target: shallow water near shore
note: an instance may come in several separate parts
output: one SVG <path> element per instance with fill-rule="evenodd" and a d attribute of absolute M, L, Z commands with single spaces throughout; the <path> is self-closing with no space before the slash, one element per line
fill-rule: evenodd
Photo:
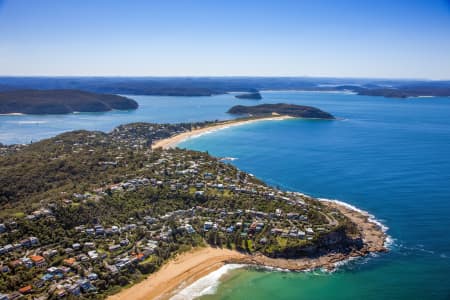
<path fill-rule="evenodd" d="M 227 162 L 253 174 L 271 185 L 317 197 L 342 200 L 370 213 L 389 228 L 388 233 L 394 239 L 389 253 L 351 261 L 331 274 L 319 271 L 292 273 L 249 268 L 230 270 L 224 281 L 199 299 L 446 299 L 450 298 L 450 239 L 448 232 L 450 222 L 450 98 L 436 98 L 392 99 L 336 93 L 280 92 L 264 92 L 262 101 L 238 100 L 229 95 L 210 97 L 165 97 L 131 96 L 140 103 L 141 109 L 130 112 L 117 111 L 97 114 L 76 114 L 61 116 L 0 116 L 0 142 L 9 143 L 35 141 L 68 130 L 83 129 L 108 131 L 120 124 L 140 121 L 153 122 L 181 122 L 231 118 L 225 111 L 235 104 L 277 103 L 284 102 L 316 106 L 337 116 L 341 120 L 333 121 L 305 120 L 264 121 L 215 131 L 183 142 L 179 146 L 206 151 L 215 156 L 236 158 Z"/>

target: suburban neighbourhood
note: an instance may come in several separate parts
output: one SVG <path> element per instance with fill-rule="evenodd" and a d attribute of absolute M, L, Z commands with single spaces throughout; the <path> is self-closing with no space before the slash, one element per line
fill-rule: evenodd
<path fill-rule="evenodd" d="M 189 130 L 191 126 L 146 124 L 140 123 L 121 126 L 109 134 L 82 131 L 64 134 L 33 145 L 4 152 L 2 160 L 6 167 L 11 168 L 10 162 L 23 154 L 21 161 L 33 161 L 45 154 L 48 160 L 62 164 L 77 158 L 83 160 L 79 164 L 87 168 L 92 177 L 86 175 L 87 181 L 58 182 L 44 191 L 39 187 L 23 187 L 24 192 L 16 195 L 28 199 L 27 206 L 20 202 L 7 208 L 8 214 L 0 215 L 0 299 L 15 299 L 19 298 L 48 299 L 71 297 L 101 298 L 145 277 L 156 270 L 168 259 L 181 252 L 205 245 L 227 248 L 248 253 L 261 253 L 270 257 L 302 257 L 322 251 L 329 251 L 329 247 L 346 248 L 341 231 L 352 232 L 352 223 L 342 214 L 323 205 L 318 201 L 302 194 L 277 190 L 266 185 L 253 176 L 205 153 L 176 149 L 152 149 L 151 144 L 159 139 Z M 49 150 L 43 155 L 40 145 Z"/>

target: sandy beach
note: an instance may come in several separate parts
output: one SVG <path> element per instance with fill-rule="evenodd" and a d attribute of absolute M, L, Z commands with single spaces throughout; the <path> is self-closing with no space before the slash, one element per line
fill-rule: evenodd
<path fill-rule="evenodd" d="M 180 255 L 167 263 L 158 271 L 143 281 L 108 298 L 110 300 L 119 300 L 132 299 L 136 300 L 161 299 L 169 299 L 181 288 L 188 286 L 204 276 L 218 269 L 226 263 L 235 263 L 278 268 L 296 271 L 323 268 L 330 270 L 334 269 L 338 263 L 354 257 L 364 256 L 372 252 L 383 252 L 387 250 L 385 244 L 387 236 L 379 225 L 371 220 L 371 216 L 367 213 L 355 210 L 345 205 L 329 201 L 324 201 L 325 205 L 338 209 L 355 223 L 364 241 L 364 245 L 362 249 L 345 254 L 341 253 L 332 253 L 315 258 L 288 259 L 270 258 L 260 254 L 250 255 L 226 249 L 221 249 L 208 247 L 195 249 Z"/>
<path fill-rule="evenodd" d="M 272 121 L 283 120 L 293 118 L 289 116 L 280 116 L 274 115 L 274 116 L 258 118 L 248 120 L 234 120 L 226 121 L 214 124 L 210 126 L 194 129 L 190 131 L 175 135 L 169 138 L 157 141 L 152 146 L 152 148 L 161 148 L 165 149 L 172 148 L 176 147 L 179 143 L 191 137 L 203 134 L 208 132 L 222 129 L 234 126 L 238 126 L 251 123 L 263 121 Z"/>
<path fill-rule="evenodd" d="M 182 254 L 167 263 L 157 272 L 151 275 L 146 279 L 130 288 L 124 290 L 115 295 L 108 297 L 109 300 L 127 300 L 131 299 L 136 300 L 165 299 L 169 299 L 180 286 L 180 285 L 187 286 L 192 283 L 211 272 L 217 270 L 227 262 L 236 260 L 239 261 L 247 255 L 226 249 L 220 249 L 207 247 L 205 248 L 199 248 Z"/>

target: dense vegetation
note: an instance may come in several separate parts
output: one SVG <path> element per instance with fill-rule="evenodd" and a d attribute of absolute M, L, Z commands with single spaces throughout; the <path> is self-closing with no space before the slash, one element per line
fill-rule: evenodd
<path fill-rule="evenodd" d="M 252 106 L 246 106 L 240 105 L 234 106 L 227 112 L 231 114 L 241 115 L 262 116 L 266 116 L 274 114 L 291 116 L 294 117 L 308 118 L 331 119 L 335 119 L 332 115 L 317 108 L 306 106 L 295 105 L 293 104 L 277 103 L 279 104 L 264 104 Z"/>
<path fill-rule="evenodd" d="M 76 90 L 16 90 L 12 91 L 0 92 L 0 114 L 14 113 L 37 114 L 62 114 L 76 112 L 97 112 L 108 111 L 113 109 L 124 110 L 136 109 L 138 106 L 137 102 L 128 98 L 116 95 L 100 94 Z"/>

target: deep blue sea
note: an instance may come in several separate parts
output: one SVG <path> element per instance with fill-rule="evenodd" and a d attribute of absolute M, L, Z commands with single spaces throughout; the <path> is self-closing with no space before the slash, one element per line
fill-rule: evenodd
<path fill-rule="evenodd" d="M 183 142 L 180 147 L 206 151 L 217 156 L 235 157 L 233 164 L 274 186 L 287 190 L 298 191 L 314 196 L 344 201 L 369 212 L 389 228 L 388 233 L 393 240 L 389 253 L 352 261 L 331 274 L 319 271 L 300 273 L 238 269 L 230 271 L 211 295 L 204 295 L 202 299 L 443 299 L 450 299 L 450 98 L 391 99 L 339 93 L 288 92 L 263 92 L 263 103 L 284 102 L 316 106 L 337 116 L 339 121 L 304 120 L 266 121 L 215 131 Z M 142 107 L 133 112 L 113 112 L 98 114 L 78 114 L 63 116 L 0 116 L 0 143 L 27 142 L 50 136 L 65 130 L 84 129 L 110 130 L 118 124 L 138 121 L 171 122 L 232 118 L 225 111 L 236 103 L 252 105 L 253 100 L 238 100 L 229 95 L 212 97 L 163 97 L 133 96 Z"/>

